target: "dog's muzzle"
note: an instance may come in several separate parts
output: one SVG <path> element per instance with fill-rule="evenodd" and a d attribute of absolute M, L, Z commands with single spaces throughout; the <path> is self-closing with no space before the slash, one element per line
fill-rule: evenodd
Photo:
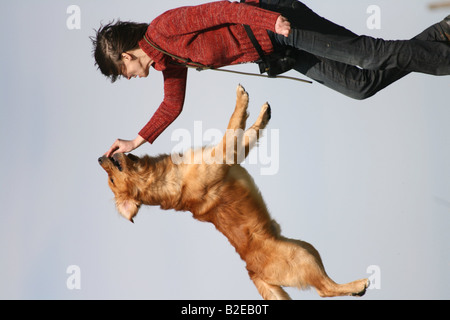
<path fill-rule="evenodd" d="M 98 158 L 98 162 L 101 166 L 102 164 L 106 158 L 107 157 L 103 156 Z"/>
<path fill-rule="evenodd" d="M 119 161 L 113 157 L 109 158 L 105 156 L 103 156 L 99 158 L 98 157 L 98 161 L 100 165 L 103 165 L 104 162 L 108 160 L 111 161 L 114 166 L 120 171 L 122 171 L 122 167 Z"/>

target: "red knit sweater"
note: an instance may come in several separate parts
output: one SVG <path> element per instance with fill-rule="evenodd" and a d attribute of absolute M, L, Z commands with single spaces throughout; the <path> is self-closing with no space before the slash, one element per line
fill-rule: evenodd
<path fill-rule="evenodd" d="M 276 21 L 280 14 L 258 8 L 259 0 L 248 0 L 245 4 L 226 1 L 219 1 L 196 6 L 177 8 L 164 13 L 151 22 L 145 35 L 156 45 L 170 53 L 209 66 L 217 67 L 255 61 L 260 58 L 242 24 L 250 25 L 263 50 L 268 54 L 274 50 L 266 30 L 274 31 Z M 164 79 L 164 100 L 156 111 L 151 119 L 139 133 L 141 137 L 151 143 L 176 119 L 183 109 L 187 77 L 187 67 L 171 64 L 172 59 L 153 48 L 143 39 L 139 43 L 140 48 L 155 61 L 152 66 L 158 71 L 162 71 Z"/>

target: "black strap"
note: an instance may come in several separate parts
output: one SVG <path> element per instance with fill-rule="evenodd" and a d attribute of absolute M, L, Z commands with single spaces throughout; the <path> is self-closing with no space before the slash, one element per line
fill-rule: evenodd
<path fill-rule="evenodd" d="M 148 39 L 148 38 L 145 33 L 143 39 L 150 45 L 150 46 L 164 54 L 173 58 L 177 60 L 182 61 L 182 65 L 185 65 L 190 67 L 194 67 L 199 71 L 210 69 L 214 69 L 212 67 L 204 65 L 200 63 L 195 62 L 189 59 L 183 58 L 170 53 L 166 51 L 159 47 Z"/>
<path fill-rule="evenodd" d="M 252 43 L 259 55 L 262 60 L 264 60 L 265 54 L 255 36 L 250 26 L 248 25 L 243 25 Z"/>
<path fill-rule="evenodd" d="M 256 38 L 250 26 L 248 25 L 243 25 L 246 31 L 246 32 L 252 43 L 259 55 L 261 60 L 264 61 L 266 60 L 264 52 L 262 49 L 262 48 Z M 240 3 L 245 3 L 246 0 L 240 0 Z"/>

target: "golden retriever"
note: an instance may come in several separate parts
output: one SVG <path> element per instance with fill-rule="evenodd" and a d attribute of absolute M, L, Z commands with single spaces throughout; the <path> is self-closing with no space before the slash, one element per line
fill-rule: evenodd
<path fill-rule="evenodd" d="M 337 284 L 327 276 L 318 251 L 310 244 L 302 241 L 289 239 L 281 236 L 278 224 L 272 220 L 262 197 L 249 173 L 240 164 L 259 138 L 260 131 L 265 128 L 270 118 L 270 107 L 267 103 L 263 105 L 257 121 L 245 131 L 247 117 L 248 95 L 242 86 L 238 86 L 236 107 L 228 125 L 227 133 L 217 146 L 191 149 L 182 154 L 137 157 L 133 155 L 115 154 L 112 158 L 100 157 L 99 162 L 109 175 L 109 185 L 115 196 L 116 206 L 121 215 L 132 222 L 141 205 L 158 205 L 163 209 L 174 209 L 178 211 L 190 211 L 195 219 L 213 223 L 218 230 L 225 235 L 245 262 L 250 277 L 261 295 L 265 299 L 290 299 L 289 295 L 282 289 L 283 285 L 302 289 L 313 286 L 322 297 L 349 295 L 362 296 L 365 292 L 369 282 L 366 278 L 346 284 Z"/>

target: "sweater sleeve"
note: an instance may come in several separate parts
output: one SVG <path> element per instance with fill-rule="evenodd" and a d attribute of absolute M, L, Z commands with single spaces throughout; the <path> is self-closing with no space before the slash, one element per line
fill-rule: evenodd
<path fill-rule="evenodd" d="M 170 10 L 163 14 L 164 18 L 158 21 L 158 29 L 166 36 L 181 35 L 200 31 L 226 24 L 246 24 L 253 27 L 257 27 L 272 31 L 275 31 L 275 23 L 280 14 L 275 12 L 269 11 L 249 4 L 225 1 L 218 1 L 196 6 L 188 6 Z"/>
<path fill-rule="evenodd" d="M 183 66 L 178 66 L 170 65 L 167 69 L 163 71 L 164 81 L 164 100 L 154 114 L 150 120 L 139 133 L 141 137 L 151 143 L 179 116 L 183 108 L 185 97 L 187 77 L 187 68 Z"/>

